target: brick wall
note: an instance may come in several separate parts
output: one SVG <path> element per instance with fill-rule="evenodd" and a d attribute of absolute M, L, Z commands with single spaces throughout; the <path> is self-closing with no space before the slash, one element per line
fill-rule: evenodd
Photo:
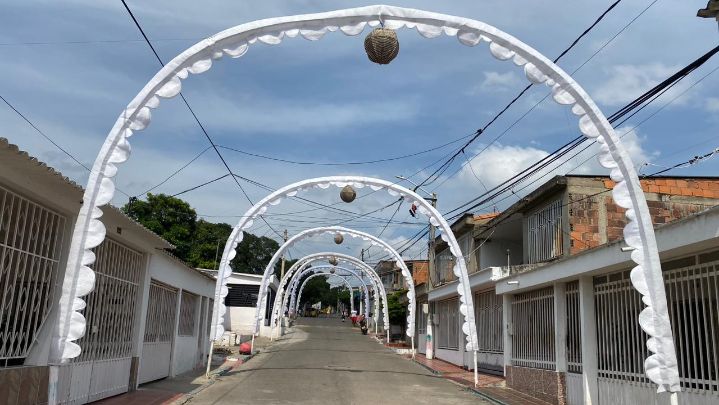
<path fill-rule="evenodd" d="M 610 192 L 600 193 L 614 187 L 614 181 L 595 177 L 594 179 L 581 179 L 581 186 L 568 186 L 568 204 L 570 240 L 570 255 L 624 238 L 623 229 L 626 224 L 625 209 L 615 204 Z M 645 179 L 641 181 L 653 223 L 660 225 L 681 219 L 719 204 L 719 179 L 677 179 L 661 178 L 659 179 Z"/>
<path fill-rule="evenodd" d="M 566 405 L 566 377 L 564 373 L 551 370 L 545 370 L 532 368 L 512 366 L 506 366 L 506 385 L 513 389 L 530 395 L 533 397 L 551 404 L 558 405 Z"/>
<path fill-rule="evenodd" d="M 422 283 L 426 283 L 428 280 L 428 262 L 412 262 L 412 269 L 413 277 L 415 285 L 421 284 Z"/>

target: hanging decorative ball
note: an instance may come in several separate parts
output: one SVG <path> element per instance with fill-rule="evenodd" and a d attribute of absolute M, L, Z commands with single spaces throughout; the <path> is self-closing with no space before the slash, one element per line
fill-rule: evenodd
<path fill-rule="evenodd" d="M 328 261 L 331 265 L 335 266 L 339 263 L 338 262 L 337 258 L 333 257 L 331 257 Z"/>
<path fill-rule="evenodd" d="M 336 233 L 334 237 L 334 242 L 339 245 L 343 243 L 343 235 L 340 233 Z"/>
<path fill-rule="evenodd" d="M 333 274 L 334 274 L 336 270 L 334 267 L 330 269 L 330 273 Z"/>
<path fill-rule="evenodd" d="M 373 62 L 379 64 L 388 64 L 398 55 L 399 49 L 399 42 L 395 31 L 387 28 L 379 27 L 369 33 L 365 39 L 364 46 L 369 59 Z"/>
<path fill-rule="evenodd" d="M 351 203 L 356 197 L 356 193 L 354 189 L 350 185 L 346 185 L 348 186 L 343 187 L 340 193 L 340 197 L 343 201 L 347 203 Z"/>

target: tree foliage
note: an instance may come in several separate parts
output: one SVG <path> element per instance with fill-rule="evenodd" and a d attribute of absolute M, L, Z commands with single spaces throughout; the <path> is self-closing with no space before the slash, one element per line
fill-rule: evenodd
<path fill-rule="evenodd" d="M 223 252 L 225 243 L 231 232 L 232 226 L 225 223 L 212 223 L 198 218 L 195 210 L 186 202 L 178 198 L 161 194 L 147 194 L 147 201 L 134 200 L 125 205 L 122 209 L 126 214 L 177 247 L 172 253 L 194 267 L 216 269 Z M 244 237 L 237 248 L 237 254 L 231 263 L 232 271 L 246 273 L 262 273 L 279 245 L 274 239 L 261 237 L 245 232 Z M 275 272 L 279 274 L 279 263 Z"/>
<path fill-rule="evenodd" d="M 388 295 L 387 299 L 388 303 L 388 312 L 390 324 L 397 325 L 403 325 L 406 320 L 407 314 L 407 305 L 400 302 L 401 298 L 407 291 L 399 291 Z"/>

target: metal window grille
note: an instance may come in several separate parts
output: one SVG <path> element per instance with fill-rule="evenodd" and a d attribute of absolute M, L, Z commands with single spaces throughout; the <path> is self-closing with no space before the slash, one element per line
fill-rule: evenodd
<path fill-rule="evenodd" d="M 438 328 L 439 335 L 438 347 L 444 349 L 457 350 L 459 347 L 459 323 L 458 308 L 459 302 L 457 298 L 446 300 L 438 302 L 439 323 Z"/>
<path fill-rule="evenodd" d="M 259 294 L 260 285 L 258 285 L 228 284 L 229 289 L 228 294 L 225 298 L 225 305 L 228 307 L 255 307 Z"/>
<path fill-rule="evenodd" d="M 537 263 L 549 260 L 562 255 L 563 251 L 562 207 L 561 200 L 556 200 L 533 214 L 528 216 L 527 220 L 528 228 L 528 255 L 529 263 Z"/>
<path fill-rule="evenodd" d="M 196 313 L 197 295 L 184 291 L 183 290 L 181 300 L 178 333 L 179 336 L 193 336 L 196 320 Z"/>
<path fill-rule="evenodd" d="M 481 352 L 503 353 L 502 302 L 502 297 L 496 294 L 494 290 L 479 292 L 475 295 L 475 316 L 479 348 Z"/>
<path fill-rule="evenodd" d="M 441 284 L 453 281 L 457 278 L 454 274 L 453 269 L 455 262 L 455 258 L 451 253 L 449 249 L 445 249 L 436 256 L 435 261 L 435 270 L 437 283 Z"/>
<path fill-rule="evenodd" d="M 566 297 L 567 319 L 567 336 L 566 340 L 567 356 L 567 361 L 568 371 L 574 373 L 582 373 L 581 340 L 580 307 L 579 294 L 579 281 L 574 281 L 566 283 Z"/>
<path fill-rule="evenodd" d="M 165 343 L 172 342 L 174 331 L 175 318 L 177 298 L 177 290 L 173 288 L 153 280 L 151 283 L 149 293 L 149 302 L 147 310 L 145 332 L 143 341 L 146 343 Z"/>
<path fill-rule="evenodd" d="M 106 240 L 94 250 L 96 260 L 93 268 L 96 274 L 95 289 L 86 298 L 87 306 L 84 314 L 87 320 L 86 335 L 77 341 L 83 350 L 80 356 L 75 359 L 76 362 L 126 357 L 131 357 L 135 323 L 134 318 L 140 280 L 143 272 L 144 259 L 143 254 L 111 239 Z"/>
<path fill-rule="evenodd" d="M 512 304 L 513 333 L 512 338 L 512 365 L 526 367 L 549 369 L 555 369 L 555 346 L 554 293 L 553 286 L 515 295 Z"/>
<path fill-rule="evenodd" d="M 0 367 L 22 364 L 45 321 L 53 303 L 53 289 L 57 275 L 66 218 L 57 213 L 18 195 L 0 186 Z"/>
<path fill-rule="evenodd" d="M 695 257 L 667 263 L 663 263 L 665 287 L 678 360 L 680 378 L 683 391 L 717 394 L 719 390 L 719 260 L 703 262 L 700 254 L 698 263 Z M 641 383 L 650 383 L 644 374 L 643 362 L 648 355 L 645 343 L 648 337 L 641 329 L 636 320 L 643 307 L 640 294 L 631 286 L 628 270 L 595 278 L 595 293 L 599 350 L 598 355 L 599 375 L 606 378 L 626 380 Z"/>
<path fill-rule="evenodd" d="M 421 302 L 417 304 L 417 326 L 418 334 L 427 334 L 427 314 L 424 313 L 423 306 L 428 302 Z"/>

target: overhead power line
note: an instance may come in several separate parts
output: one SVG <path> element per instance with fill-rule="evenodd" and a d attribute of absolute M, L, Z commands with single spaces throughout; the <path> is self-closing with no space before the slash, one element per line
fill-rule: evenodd
<path fill-rule="evenodd" d="M 195 121 L 210 144 L 233 180 L 249 203 L 254 206 L 254 203 L 237 179 L 235 177 L 231 169 L 219 150 L 217 146 L 204 127 L 182 92 L 179 93 L 179 94 L 183 102 L 190 112 Z M 146 42 L 162 67 L 164 67 L 164 63 L 135 16 L 127 4 L 125 0 L 121 0 L 125 8 Z M 281 238 L 284 236 L 270 225 L 267 224 L 270 229 L 278 236 Z M 259 217 L 264 221 L 265 218 Z"/>
<path fill-rule="evenodd" d="M 430 184 L 438 179 L 441 174 L 449 167 L 456 157 L 460 155 L 468 147 L 485 131 L 495 122 L 513 105 L 532 87 L 533 83 L 530 83 L 503 108 L 496 114 L 481 128 L 476 131 L 473 137 L 458 150 L 441 166 L 437 169 L 418 185 L 420 186 Z M 580 40 L 588 34 L 607 14 L 619 4 L 623 0 L 616 0 L 586 29 L 563 51 L 552 61 L 556 63 L 580 42 Z"/>

